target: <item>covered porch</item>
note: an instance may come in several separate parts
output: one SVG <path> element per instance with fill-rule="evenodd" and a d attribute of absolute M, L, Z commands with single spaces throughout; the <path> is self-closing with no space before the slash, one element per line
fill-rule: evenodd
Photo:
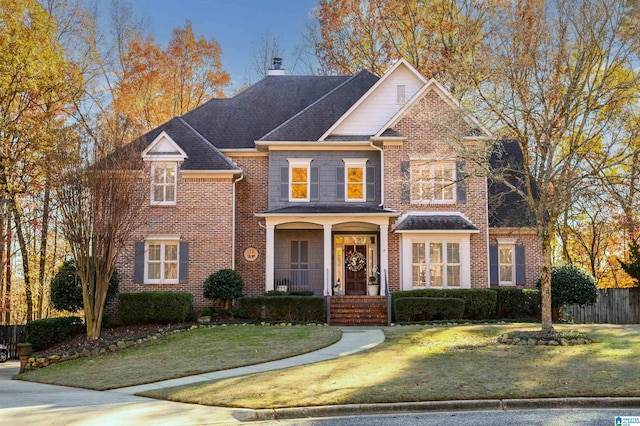
<path fill-rule="evenodd" d="M 265 291 L 277 290 L 290 292 L 307 291 L 326 296 L 337 295 L 365 296 L 369 294 L 374 295 L 369 285 L 378 285 L 375 295 L 385 295 L 384 280 L 388 270 L 388 238 L 390 218 L 398 215 L 394 212 L 378 209 L 364 213 L 346 212 L 325 213 L 315 212 L 303 213 L 280 210 L 256 215 L 264 218 L 266 233 L 265 264 Z"/>

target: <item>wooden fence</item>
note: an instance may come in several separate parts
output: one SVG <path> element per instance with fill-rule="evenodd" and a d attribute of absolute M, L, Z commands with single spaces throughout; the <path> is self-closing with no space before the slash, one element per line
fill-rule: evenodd
<path fill-rule="evenodd" d="M 17 358 L 17 343 L 24 343 L 26 339 L 25 325 L 13 325 L 11 326 L 0 326 L 0 343 L 4 344 L 8 347 L 9 351 L 9 358 Z"/>
<path fill-rule="evenodd" d="M 607 289 L 599 290 L 598 302 L 593 305 L 565 305 L 562 310 L 562 316 L 564 320 L 571 321 L 575 323 L 598 323 L 621 324 L 640 324 L 640 288 L 621 288 L 619 289 Z"/>

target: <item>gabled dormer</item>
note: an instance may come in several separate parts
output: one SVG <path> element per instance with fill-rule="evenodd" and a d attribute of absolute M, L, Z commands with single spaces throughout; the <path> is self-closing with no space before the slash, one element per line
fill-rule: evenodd
<path fill-rule="evenodd" d="M 325 132 L 319 140 L 323 141 L 330 137 L 362 135 L 370 136 L 378 135 L 386 129 L 385 124 L 408 104 L 421 90 L 428 81 L 422 76 L 404 59 L 400 59 L 339 119 Z"/>
<path fill-rule="evenodd" d="M 176 204 L 178 167 L 188 156 L 180 146 L 163 130 L 142 153 L 143 160 L 150 163 L 151 180 L 150 197 L 150 204 L 158 206 L 170 206 Z"/>

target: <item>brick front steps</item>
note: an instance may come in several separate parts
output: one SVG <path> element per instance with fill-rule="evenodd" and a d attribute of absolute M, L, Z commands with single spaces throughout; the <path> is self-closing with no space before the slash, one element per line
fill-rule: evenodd
<path fill-rule="evenodd" d="M 376 326 L 387 325 L 387 312 L 385 296 L 332 296 L 330 303 L 330 325 L 357 326 Z"/>

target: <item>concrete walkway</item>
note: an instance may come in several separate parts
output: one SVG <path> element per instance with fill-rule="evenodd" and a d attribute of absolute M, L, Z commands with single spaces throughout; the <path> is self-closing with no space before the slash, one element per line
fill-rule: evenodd
<path fill-rule="evenodd" d="M 345 356 L 371 348 L 384 341 L 384 334 L 379 328 L 339 327 L 343 332 L 342 339 L 335 344 L 321 350 L 287 359 L 213 373 L 205 374 L 109 391 L 98 391 L 26 382 L 19 380 L 9 380 L 19 371 L 19 362 L 14 360 L 0 365 L 0 423 L 5 424 L 62 425 L 94 425 L 116 424 L 120 426 L 148 424 L 161 425 L 226 424 L 256 420 L 265 416 L 253 410 L 202 406 L 151 399 L 132 395 L 143 390 L 180 385 L 237 376 L 307 364 Z"/>
<path fill-rule="evenodd" d="M 275 361 L 243 367 L 202 374 L 141 385 L 111 390 L 110 392 L 134 394 L 150 390 L 191 384 L 205 381 L 218 380 L 233 377 L 309 364 L 337 358 L 359 352 L 376 346 L 384 341 L 385 337 L 382 330 L 374 328 L 352 327 L 339 327 L 343 332 L 341 340 L 334 344 L 320 350 L 293 357 Z"/>

